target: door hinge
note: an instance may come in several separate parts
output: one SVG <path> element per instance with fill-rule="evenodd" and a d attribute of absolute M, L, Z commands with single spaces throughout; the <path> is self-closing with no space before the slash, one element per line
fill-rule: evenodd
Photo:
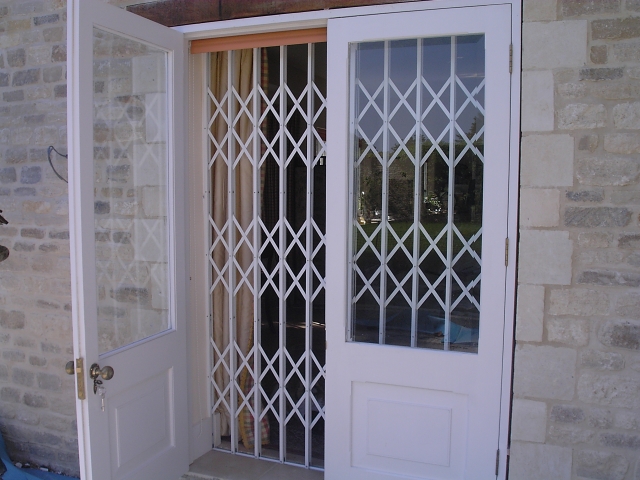
<path fill-rule="evenodd" d="M 505 266 L 508 266 L 509 258 L 509 237 L 505 238 Z"/>
<path fill-rule="evenodd" d="M 511 75 L 513 68 L 513 44 L 510 44 L 509 49 L 509 72 Z"/>
<path fill-rule="evenodd" d="M 499 470 L 500 451 L 499 448 L 496 452 L 496 456 L 495 471 L 495 475 L 498 476 Z"/>
<path fill-rule="evenodd" d="M 86 400 L 85 380 L 84 373 L 84 367 L 83 358 L 77 358 L 75 364 L 75 369 L 77 380 L 77 393 L 78 399 L 82 400 Z"/>

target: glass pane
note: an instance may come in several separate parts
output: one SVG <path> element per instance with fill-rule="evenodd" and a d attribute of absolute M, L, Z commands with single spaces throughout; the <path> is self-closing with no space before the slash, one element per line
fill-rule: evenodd
<path fill-rule="evenodd" d="M 484 35 L 473 35 L 363 43 L 353 46 L 354 77 L 351 82 L 353 138 L 352 162 L 354 195 L 352 199 L 351 340 L 358 341 L 470 352 L 477 352 L 479 334 L 484 118 Z"/>
<path fill-rule="evenodd" d="M 166 109 L 167 101 L 167 53 L 142 43 L 94 28 L 93 42 L 94 108 L 94 192 L 99 348 L 101 354 L 122 347 L 170 328 L 169 305 L 168 199 L 167 192 L 168 165 Z"/>

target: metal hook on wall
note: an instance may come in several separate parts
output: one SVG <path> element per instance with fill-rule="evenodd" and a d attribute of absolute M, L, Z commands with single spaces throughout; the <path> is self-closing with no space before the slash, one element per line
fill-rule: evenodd
<path fill-rule="evenodd" d="M 9 250 L 7 247 L 0 245 L 0 262 L 4 261 L 9 255 Z M 4 225 L 8 224 L 8 221 L 1 215 L 2 211 L 1 209 L 0 211 L 0 225 Z"/>

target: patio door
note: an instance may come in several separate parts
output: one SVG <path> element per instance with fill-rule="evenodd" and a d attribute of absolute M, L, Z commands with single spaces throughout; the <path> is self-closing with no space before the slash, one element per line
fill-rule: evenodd
<path fill-rule="evenodd" d="M 175 480 L 188 469 L 185 283 L 184 158 L 182 135 L 184 86 L 182 82 L 186 44 L 182 34 L 96 0 L 70 0 L 68 5 L 69 39 L 69 181 L 74 343 L 81 478 L 94 480 L 139 479 Z"/>
<path fill-rule="evenodd" d="M 500 426 L 506 275 L 505 255 L 509 179 L 511 6 L 502 5 L 374 15 L 328 20 L 328 80 L 327 185 L 327 217 L 326 316 L 327 320 L 326 479 L 386 479 L 402 477 L 438 479 L 486 479 L 496 477 Z"/>

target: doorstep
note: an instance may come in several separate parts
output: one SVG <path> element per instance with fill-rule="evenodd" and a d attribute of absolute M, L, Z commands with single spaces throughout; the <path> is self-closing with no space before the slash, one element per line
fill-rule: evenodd
<path fill-rule="evenodd" d="M 324 476 L 322 471 L 311 470 L 299 467 L 263 460 L 212 450 L 197 459 L 190 465 L 189 472 L 179 480 L 323 480 Z"/>

